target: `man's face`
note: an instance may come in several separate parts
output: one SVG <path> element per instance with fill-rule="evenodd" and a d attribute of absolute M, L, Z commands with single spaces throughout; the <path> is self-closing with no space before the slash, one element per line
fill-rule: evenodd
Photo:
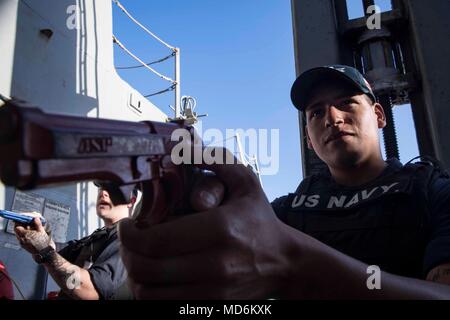
<path fill-rule="evenodd" d="M 335 81 L 321 83 L 311 92 L 306 109 L 308 145 L 328 166 L 337 167 L 351 167 L 380 153 L 378 129 L 385 126 L 385 117 L 381 105 L 371 103 L 370 99 L 364 94 L 356 92 L 353 88 Z"/>
<path fill-rule="evenodd" d="M 97 210 L 97 215 L 101 218 L 105 218 L 109 217 L 112 213 L 115 206 L 114 206 L 109 194 L 108 191 L 107 191 L 103 189 L 99 189 L 97 200 L 96 208 Z"/>

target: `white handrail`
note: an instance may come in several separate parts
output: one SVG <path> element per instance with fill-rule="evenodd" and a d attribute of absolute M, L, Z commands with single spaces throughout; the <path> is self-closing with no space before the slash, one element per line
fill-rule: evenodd
<path fill-rule="evenodd" d="M 135 55 L 129 50 L 113 35 L 113 41 L 121 48 L 137 61 L 141 63 L 143 67 L 147 68 L 149 70 L 161 78 L 174 84 L 176 84 L 176 81 L 168 77 L 163 75 L 152 68 L 139 58 Z"/>
<path fill-rule="evenodd" d="M 155 39 L 168 48 L 175 52 L 176 50 L 176 48 L 172 46 L 165 42 L 149 30 L 133 17 L 123 6 L 118 0 L 113 0 L 113 1 L 129 18 L 139 26 L 146 32 Z"/>

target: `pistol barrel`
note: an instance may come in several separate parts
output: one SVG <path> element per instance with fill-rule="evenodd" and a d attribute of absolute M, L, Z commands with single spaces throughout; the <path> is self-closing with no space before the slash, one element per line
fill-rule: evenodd
<path fill-rule="evenodd" d="M 46 113 L 37 108 L 25 106 L 16 101 L 9 101 L 0 110 L 0 178 L 7 185 L 24 189 L 28 189 L 43 185 L 92 180 L 112 181 L 120 185 L 125 185 L 160 178 L 160 170 L 170 170 L 162 166 L 162 159 L 170 154 L 172 148 L 177 142 L 171 141 L 171 133 L 178 128 L 186 128 L 182 122 L 175 123 L 145 122 L 133 122 L 72 116 Z"/>

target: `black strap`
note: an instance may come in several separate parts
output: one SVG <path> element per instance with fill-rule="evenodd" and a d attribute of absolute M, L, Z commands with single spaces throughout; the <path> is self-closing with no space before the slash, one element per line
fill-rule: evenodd
<path fill-rule="evenodd" d="M 82 251 L 83 248 L 91 246 L 91 244 L 95 243 L 95 250 L 91 254 L 94 262 L 98 257 L 110 243 L 117 239 L 117 225 L 115 225 L 111 228 L 102 227 L 96 230 L 90 235 L 79 240 L 74 240 L 69 242 L 68 246 L 60 251 L 60 254 L 70 262 L 73 263 L 76 261 Z"/>
<path fill-rule="evenodd" d="M 91 242 L 96 242 L 100 241 L 100 243 L 94 243 L 95 250 L 92 255 L 94 263 L 107 246 L 117 239 L 117 225 L 114 225 L 111 229 L 107 229 L 105 234 L 105 232 L 104 232 Z"/>

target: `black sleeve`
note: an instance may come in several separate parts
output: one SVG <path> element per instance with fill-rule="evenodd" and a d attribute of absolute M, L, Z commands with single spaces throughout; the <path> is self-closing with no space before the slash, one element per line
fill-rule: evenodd
<path fill-rule="evenodd" d="M 285 221 L 285 217 L 286 209 L 285 211 L 286 202 L 288 198 L 288 196 L 284 196 L 277 198 L 273 201 L 271 203 L 273 209 L 278 218 L 284 222 Z"/>
<path fill-rule="evenodd" d="M 444 263 L 450 263 L 450 180 L 447 175 L 442 174 L 431 183 L 429 190 L 430 224 L 430 237 L 425 251 L 424 262 L 424 275 L 426 276 L 431 269 Z"/>
<path fill-rule="evenodd" d="M 101 299 L 109 300 L 114 298 L 116 292 L 126 279 L 127 275 L 126 270 L 120 256 L 119 249 L 119 240 L 115 239 L 103 251 L 88 271 L 90 273 L 91 279 Z"/>
<path fill-rule="evenodd" d="M 71 263 L 73 263 L 75 260 L 79 252 L 79 250 L 74 250 L 77 246 L 78 241 L 77 240 L 73 240 L 66 243 L 60 244 L 56 244 L 56 248 L 59 254 L 65 259 Z"/>
<path fill-rule="evenodd" d="M 63 251 L 67 250 L 67 248 L 69 244 L 69 242 L 60 243 L 56 242 L 55 241 L 56 251 L 61 252 L 65 252 Z"/>

